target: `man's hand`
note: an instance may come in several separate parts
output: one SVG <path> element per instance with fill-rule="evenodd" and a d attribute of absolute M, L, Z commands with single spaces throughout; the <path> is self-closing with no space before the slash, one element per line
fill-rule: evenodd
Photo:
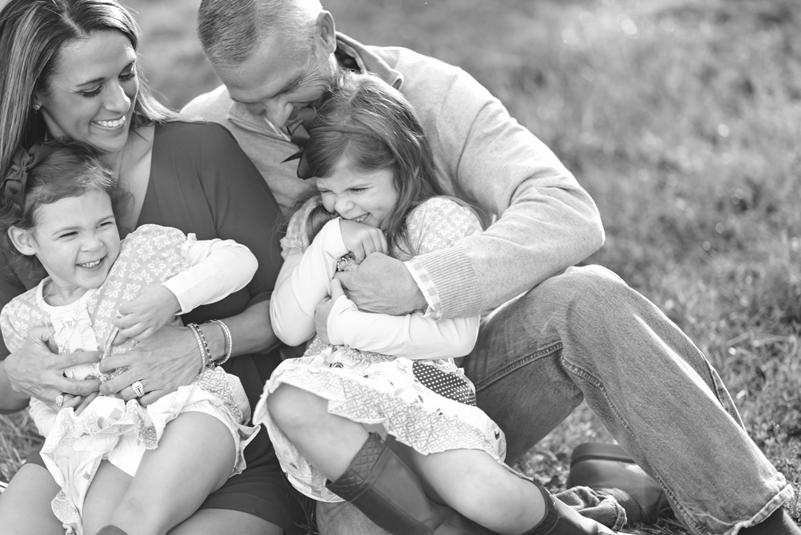
<path fill-rule="evenodd" d="M 60 355 L 53 352 L 48 345 L 49 333 L 45 327 L 30 328 L 26 341 L 20 349 L 10 354 L 4 362 L 6 376 L 13 390 L 29 397 L 37 398 L 57 410 L 61 408 L 78 406 L 84 396 L 98 391 L 101 382 L 96 379 L 78 381 L 64 377 L 64 370 L 75 365 L 95 363 L 101 358 L 98 351 L 81 351 Z M 64 396 L 62 405 L 56 406 L 54 401 L 59 394 Z"/>
<path fill-rule="evenodd" d="M 327 329 L 328 318 L 335 302 L 340 297 L 345 297 L 344 292 L 338 280 L 335 279 L 331 281 L 331 296 L 324 299 L 316 306 L 314 317 L 316 333 L 325 344 L 331 344 Z"/>
<path fill-rule="evenodd" d="M 402 262 L 380 253 L 374 253 L 368 256 L 355 270 L 336 273 L 336 277 L 341 283 L 346 295 L 355 303 L 358 309 L 362 311 L 392 315 L 404 315 L 427 307 L 427 303 L 416 282 Z"/>
<path fill-rule="evenodd" d="M 154 334 L 125 353 L 105 357 L 100 364 L 100 370 L 105 373 L 124 367 L 129 367 L 126 371 L 102 384 L 100 391 L 106 395 L 116 395 L 126 401 L 137 397 L 130 385 L 136 381 L 141 381 L 146 394 L 139 399 L 140 403 L 145 406 L 174 391 L 180 386 L 189 384 L 198 376 L 201 360 L 198 346 L 192 331 L 187 327 L 167 325 L 163 327 Z"/>

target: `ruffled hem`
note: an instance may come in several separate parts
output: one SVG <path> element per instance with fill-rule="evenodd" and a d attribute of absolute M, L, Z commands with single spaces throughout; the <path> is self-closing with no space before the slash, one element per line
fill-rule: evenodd
<path fill-rule="evenodd" d="M 411 371 L 412 360 L 394 359 L 359 367 L 330 367 L 319 364 L 324 357 L 320 356 L 285 361 L 277 368 L 268 382 L 254 413 L 254 424 L 264 424 L 269 434 L 282 468 L 295 488 L 305 495 L 320 501 L 337 502 L 343 500 L 325 488 L 326 478 L 310 465 L 272 420 L 267 409 L 268 397 L 281 384 L 290 384 L 328 400 L 328 412 L 371 427 L 380 432 L 392 435 L 397 440 L 425 455 L 455 449 L 476 449 L 485 451 L 501 464 L 505 456 L 505 438 L 499 427 L 482 411 L 476 407 L 457 402 L 439 395 L 415 381 Z"/>
<path fill-rule="evenodd" d="M 87 491 L 102 460 L 106 459 L 133 476 L 145 450 L 156 449 L 167 424 L 181 414 L 187 412 L 203 412 L 220 420 L 229 430 L 235 442 L 236 452 L 231 475 L 241 473 L 245 468 L 244 449 L 256 435 L 258 427 L 243 426 L 230 409 L 231 401 L 225 401 L 196 384 L 184 386 L 144 408 L 135 400 L 126 401 L 106 396 L 97 397 L 78 417 L 71 408 L 60 410 L 53 428 L 42 449 L 41 454 L 46 466 L 62 489 L 52 501 L 53 512 L 63 524 L 67 534 L 82 535 L 81 511 Z"/>

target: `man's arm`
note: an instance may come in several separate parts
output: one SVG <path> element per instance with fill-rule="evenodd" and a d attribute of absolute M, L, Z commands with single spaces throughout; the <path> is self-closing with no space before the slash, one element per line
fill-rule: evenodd
<path fill-rule="evenodd" d="M 452 248 L 419 256 L 415 260 L 431 283 L 440 302 L 442 317 L 456 317 L 478 313 L 494 308 L 587 257 L 602 245 L 604 237 L 600 216 L 593 200 L 551 151 L 541 141 L 511 118 L 498 100 L 490 99 L 480 108 L 466 131 L 461 149 L 444 150 L 456 186 L 485 212 L 497 215 L 497 220 L 482 233 L 464 238 Z M 445 130 L 454 110 L 445 107 L 440 120 Z"/>
<path fill-rule="evenodd" d="M 417 110 L 434 153 L 441 180 L 447 191 L 481 209 L 486 223 L 493 215 L 497 219 L 482 233 L 464 238 L 450 248 L 431 252 L 416 257 L 418 279 L 425 278 L 440 310 L 432 310 L 435 316 L 449 318 L 475 315 L 495 307 L 592 254 L 602 245 L 604 237 L 599 213 L 592 199 L 549 148 L 508 114 L 503 105 L 466 72 L 443 63 L 410 52 L 394 66 L 407 77 L 401 89 Z M 402 273 L 402 266 L 396 265 L 391 272 L 394 278 L 375 290 L 377 295 L 383 296 L 384 311 L 392 309 L 396 315 L 419 305 L 420 289 L 409 291 L 411 275 Z M 345 289 L 359 287 L 362 293 L 368 292 L 362 286 L 368 278 L 379 278 L 379 273 L 370 274 L 368 263 L 353 273 L 352 280 L 341 279 Z M 375 305 L 349 294 L 360 310 L 378 311 Z M 397 296 L 400 288 L 408 288 L 402 299 Z M 377 296 L 372 296 L 373 302 L 382 300 Z M 380 269 L 388 270 L 383 262 Z"/>

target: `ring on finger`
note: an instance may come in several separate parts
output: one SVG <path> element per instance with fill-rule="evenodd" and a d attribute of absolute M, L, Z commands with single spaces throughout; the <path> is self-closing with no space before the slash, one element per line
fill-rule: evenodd
<path fill-rule="evenodd" d="M 57 406 L 59 407 L 63 406 L 64 400 L 65 400 L 65 396 L 63 394 L 59 394 L 59 395 L 55 397 L 54 401 Z"/>
<path fill-rule="evenodd" d="M 137 398 L 144 396 L 145 392 L 143 385 L 141 381 L 137 380 L 131 384 L 131 388 L 132 388 Z"/>

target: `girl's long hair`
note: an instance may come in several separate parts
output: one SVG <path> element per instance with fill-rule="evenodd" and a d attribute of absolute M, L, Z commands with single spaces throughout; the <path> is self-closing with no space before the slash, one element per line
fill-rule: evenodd
<path fill-rule="evenodd" d="M 118 216 L 123 212 L 130 200 L 129 194 L 118 185 L 117 176 L 102 163 L 92 147 L 82 143 L 54 141 L 45 144 L 54 149 L 43 161 L 28 171 L 25 192 L 24 208 L 18 205 L 5 195 L 0 194 L 0 246 L 6 250 L 9 261 L 8 269 L 13 272 L 22 269 L 26 272 L 42 267 L 36 257 L 23 255 L 18 251 L 9 238 L 8 230 L 11 226 L 28 230 L 36 226 L 38 209 L 44 205 L 51 204 L 65 198 L 78 197 L 93 191 L 104 192 L 110 197 L 114 214 Z"/>
<path fill-rule="evenodd" d="M 399 92 L 377 77 L 367 74 L 344 73 L 324 96 L 319 106 L 306 150 L 306 157 L 313 176 L 325 178 L 331 174 L 336 164 L 344 158 L 359 172 L 372 172 L 385 169 L 393 170 L 395 188 L 398 194 L 398 201 L 395 209 L 388 218 L 385 231 L 391 256 L 396 256 L 400 252 L 413 255 L 414 245 L 409 243 L 406 220 L 411 211 L 427 199 L 446 194 L 436 177 L 433 155 L 418 118 L 411 105 Z M 325 222 L 324 214 L 316 213 L 309 219 Z"/>
<path fill-rule="evenodd" d="M 37 93 L 48 91 L 50 78 L 57 69 L 61 51 L 75 39 L 86 38 L 94 32 L 112 30 L 119 31 L 129 39 L 134 49 L 139 49 L 140 31 L 130 12 L 115 0 L 11 0 L 0 12 L 0 179 L 6 175 L 12 158 L 18 146 L 29 147 L 35 142 L 45 139 L 46 126 L 41 116 L 33 107 Z M 140 88 L 136 98 L 131 127 L 136 128 L 143 125 L 166 121 L 177 116 L 153 99 L 140 74 Z"/>

